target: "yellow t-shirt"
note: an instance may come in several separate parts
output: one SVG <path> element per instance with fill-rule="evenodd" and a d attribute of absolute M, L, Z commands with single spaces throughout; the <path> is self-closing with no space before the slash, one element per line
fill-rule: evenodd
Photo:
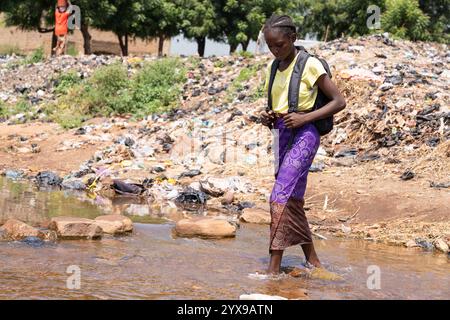
<path fill-rule="evenodd" d="M 308 58 L 302 77 L 299 92 L 299 102 L 298 111 L 308 111 L 313 108 L 318 92 L 318 87 L 316 82 L 321 75 L 326 74 L 326 71 L 321 62 L 315 57 Z M 288 93 L 290 80 L 298 55 L 292 62 L 286 70 L 282 71 L 277 70 L 272 89 L 272 108 L 274 112 L 281 113 L 287 113 L 289 108 L 288 105 Z M 267 68 L 266 73 L 265 91 L 267 92 L 270 78 L 270 73 L 273 60 Z"/>

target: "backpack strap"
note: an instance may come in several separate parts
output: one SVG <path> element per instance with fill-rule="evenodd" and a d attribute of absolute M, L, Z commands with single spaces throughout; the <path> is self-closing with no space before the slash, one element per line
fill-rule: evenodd
<path fill-rule="evenodd" d="M 271 92 L 272 92 L 273 85 L 276 75 L 280 62 L 279 60 L 275 59 L 272 64 L 271 66 L 271 70 L 270 75 L 268 89 L 268 105 L 266 109 L 267 113 L 268 112 L 272 110 L 273 103 L 272 102 L 272 96 Z"/>
<path fill-rule="evenodd" d="M 300 52 L 299 54 L 293 70 L 289 85 L 288 104 L 289 108 L 288 111 L 289 113 L 296 112 L 298 108 L 299 100 L 299 94 L 301 81 L 304 70 L 308 59 L 309 59 L 310 55 L 304 48 L 300 47 Z"/>

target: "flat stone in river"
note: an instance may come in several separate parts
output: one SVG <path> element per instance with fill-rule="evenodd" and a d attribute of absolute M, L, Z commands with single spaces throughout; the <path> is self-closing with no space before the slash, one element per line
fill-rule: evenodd
<path fill-rule="evenodd" d="M 130 218 L 122 215 L 102 215 L 95 218 L 95 223 L 101 227 L 104 233 L 111 234 L 121 234 L 133 231 L 133 224 Z"/>
<path fill-rule="evenodd" d="M 49 228 L 57 232 L 58 239 L 74 240 L 75 239 L 100 239 L 102 236 L 103 230 L 94 220 L 82 218 L 64 217 L 57 217 L 52 219 Z"/>
<path fill-rule="evenodd" d="M 185 237 L 217 238 L 235 237 L 236 233 L 236 226 L 227 221 L 222 219 L 212 218 L 200 218 L 196 219 L 185 219 L 178 221 L 175 227 L 175 231 L 178 236 Z"/>

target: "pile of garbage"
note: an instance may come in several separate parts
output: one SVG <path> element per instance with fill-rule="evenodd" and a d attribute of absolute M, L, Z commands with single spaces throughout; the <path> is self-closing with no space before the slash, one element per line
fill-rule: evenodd
<path fill-rule="evenodd" d="M 75 149 L 86 143 L 97 141 L 110 142 L 109 146 L 98 151 L 91 160 L 81 165 L 79 171 L 72 173 L 73 178 L 95 177 L 97 172 L 109 172 L 112 179 L 138 179 L 141 184 L 145 178 L 170 182 L 164 187 L 171 193 L 171 181 L 198 181 L 207 177 L 253 176 L 262 177 L 272 176 L 272 133 L 260 124 L 259 113 L 265 109 L 266 99 L 262 89 L 265 67 L 272 57 L 264 55 L 253 57 L 234 56 L 200 59 L 182 58 L 188 69 L 187 79 L 178 108 L 166 113 L 150 115 L 138 122 L 129 121 L 126 117 L 108 119 L 101 124 L 84 126 L 73 130 L 74 138 L 56 146 L 56 151 Z M 431 153 L 438 159 L 446 160 L 450 154 L 449 135 L 449 117 L 450 52 L 446 44 L 416 43 L 391 39 L 387 33 L 354 39 L 338 39 L 310 49 L 310 52 L 326 59 L 332 68 L 333 78 L 346 97 L 348 107 L 335 117 L 335 129 L 322 139 L 322 144 L 311 171 L 322 171 L 326 165 L 341 165 L 350 166 L 356 163 L 381 160 L 387 163 L 399 163 L 404 159 L 418 161 Z M 86 78 L 97 67 L 120 60 L 127 65 L 130 72 L 141 62 L 154 59 L 150 57 L 121 58 L 106 56 L 88 56 L 77 58 L 65 56 L 32 65 L 20 65 L 10 68 L 0 59 L 0 99 L 11 101 L 25 94 L 29 98 L 39 94 L 49 100 L 56 99 L 53 91 L 55 74 L 74 69 Z M 414 177 L 414 172 L 405 172 L 405 180 Z M 262 190 L 256 198 L 267 197 L 267 190 Z M 117 127 L 126 133 L 117 135 Z"/>
<path fill-rule="evenodd" d="M 401 41 L 390 39 L 388 33 L 355 39 L 340 39 L 322 45 L 313 51 L 328 61 L 334 71 L 336 81 L 346 97 L 348 107 L 336 117 L 336 128 L 324 141 L 333 153 L 338 152 L 338 145 L 354 146 L 357 152 L 368 160 L 411 151 L 425 145 L 432 148 L 448 141 L 450 134 L 449 86 L 450 82 L 450 51 L 447 45 L 441 44 Z"/>
<path fill-rule="evenodd" d="M 182 58 L 187 68 L 187 79 L 177 108 L 165 113 L 149 115 L 140 121 L 130 120 L 129 116 L 96 119 L 68 132 L 71 136 L 54 145 L 54 152 L 82 149 L 84 145 L 101 145 L 90 159 L 80 164 L 78 169 L 60 175 L 50 172 L 33 173 L 33 179 L 40 188 L 53 187 L 83 191 L 89 200 L 114 212 L 113 203 L 121 202 L 116 198 L 126 199 L 127 207 L 120 211 L 133 215 L 147 215 L 158 206 L 162 216 L 178 221 L 186 213 L 214 215 L 233 223 L 242 218 L 244 209 L 258 210 L 268 202 L 274 174 L 272 132 L 261 124 L 259 115 L 266 107 L 266 98 L 262 89 L 265 67 L 272 58 L 268 55 L 252 57 L 235 56 L 200 59 Z M 404 180 L 413 179 L 417 173 L 430 169 L 437 178 L 429 187 L 436 188 L 449 188 L 448 173 L 450 169 L 449 116 L 450 52 L 447 45 L 393 40 L 386 34 L 350 39 L 339 39 L 308 50 L 326 59 L 332 68 L 333 79 L 346 97 L 348 107 L 335 117 L 335 128 L 323 139 L 310 172 L 324 171 L 331 166 L 351 166 L 373 162 L 383 171 L 394 169 L 389 164 L 400 167 L 398 177 Z M 19 64 L 20 59 L 0 58 L 0 100 L 11 102 L 22 98 L 33 99 L 41 89 L 41 100 L 35 100 L 36 105 L 57 99 L 54 80 L 62 72 L 75 69 L 85 79 L 98 67 L 118 60 L 127 65 L 131 73 L 150 57 L 123 58 L 103 56 L 88 56 L 79 58 L 61 57 L 33 65 Z M 39 153 L 38 142 L 26 150 L 13 147 L 11 153 Z M 27 173 L 7 170 L 6 177 L 22 178 Z M 20 143 L 29 144 L 25 136 Z M 261 209 L 267 213 L 267 206 Z M 17 67 L 5 67 L 9 64 Z"/>
<path fill-rule="evenodd" d="M 0 56 L 0 102 L 11 104 L 17 103 L 21 98 L 31 103 L 32 106 L 37 106 L 42 103 L 53 102 L 57 100 L 57 94 L 54 90 L 58 87 L 60 77 L 68 72 L 73 72 L 81 79 L 88 78 L 99 67 L 118 62 L 128 62 L 120 57 L 107 55 L 88 55 L 79 57 L 67 56 L 54 57 L 35 63 L 28 63 L 25 57 L 13 56 Z M 155 58 L 147 55 L 139 59 L 143 61 L 149 61 Z"/>

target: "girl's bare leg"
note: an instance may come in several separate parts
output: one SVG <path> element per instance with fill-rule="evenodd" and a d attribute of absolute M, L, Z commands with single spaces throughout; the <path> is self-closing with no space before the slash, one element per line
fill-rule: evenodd
<path fill-rule="evenodd" d="M 310 244 L 305 244 L 301 245 L 307 261 L 313 265 L 318 268 L 322 268 L 322 266 L 315 250 L 313 243 L 308 243 Z"/>
<path fill-rule="evenodd" d="M 284 250 L 272 250 L 271 253 L 270 261 L 269 266 L 267 273 L 270 274 L 278 274 L 280 273 L 281 263 Z"/>

